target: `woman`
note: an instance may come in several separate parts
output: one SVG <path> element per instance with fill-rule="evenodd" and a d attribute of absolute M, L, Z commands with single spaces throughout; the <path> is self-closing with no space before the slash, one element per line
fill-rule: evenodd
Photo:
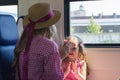
<path fill-rule="evenodd" d="M 24 29 L 23 33 L 18 43 L 15 48 L 15 59 L 14 64 L 16 67 L 17 71 L 16 76 L 17 80 L 63 80 L 63 74 L 60 68 L 60 58 L 58 49 L 57 45 L 52 39 L 52 37 L 55 31 L 56 31 L 55 27 L 56 28 L 54 24 L 60 19 L 61 13 L 58 11 L 52 10 L 49 4 L 47 3 L 38 3 L 31 6 L 28 11 L 28 15 L 26 16 L 25 17 L 23 21 Z"/>

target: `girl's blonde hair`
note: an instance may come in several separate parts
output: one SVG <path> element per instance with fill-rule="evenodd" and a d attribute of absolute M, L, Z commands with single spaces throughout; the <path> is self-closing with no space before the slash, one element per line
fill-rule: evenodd
<path fill-rule="evenodd" d="M 13 66 L 16 66 L 19 60 L 19 56 L 21 52 L 22 52 L 26 45 L 28 38 L 28 32 L 26 32 L 23 34 L 22 35 L 19 41 L 14 50 L 14 61 Z M 42 37 L 47 37 L 49 39 L 52 37 L 55 32 L 56 28 L 55 30 L 56 27 L 53 25 L 51 26 L 46 28 L 34 30 L 33 37 L 36 35 L 41 35 Z M 43 35 L 47 32 L 48 34 L 45 36 Z"/>

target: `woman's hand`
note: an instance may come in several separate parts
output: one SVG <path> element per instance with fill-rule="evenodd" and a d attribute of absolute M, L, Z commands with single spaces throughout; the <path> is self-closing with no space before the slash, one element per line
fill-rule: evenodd
<path fill-rule="evenodd" d="M 70 47 L 71 43 L 69 42 L 67 43 L 62 46 L 60 44 L 59 52 L 60 50 L 60 55 L 62 60 L 68 56 L 70 49 Z"/>

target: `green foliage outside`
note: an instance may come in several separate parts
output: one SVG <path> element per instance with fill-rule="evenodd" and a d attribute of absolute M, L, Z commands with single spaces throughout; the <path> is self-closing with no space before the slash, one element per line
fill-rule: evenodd
<path fill-rule="evenodd" d="M 90 20 L 90 23 L 87 28 L 87 33 L 98 34 L 103 33 L 103 30 L 102 30 L 100 25 L 96 22 L 94 20 L 93 15 Z"/>
<path fill-rule="evenodd" d="M 74 33 L 74 29 L 72 25 L 70 28 L 70 32 L 73 33 Z"/>

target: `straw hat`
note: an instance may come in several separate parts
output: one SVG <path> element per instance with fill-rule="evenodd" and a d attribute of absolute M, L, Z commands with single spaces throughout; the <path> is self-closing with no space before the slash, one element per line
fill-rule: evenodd
<path fill-rule="evenodd" d="M 46 3 L 38 3 L 33 5 L 29 8 L 28 13 L 28 15 L 26 15 L 23 21 L 23 23 L 24 27 L 30 23 L 30 21 L 33 22 L 35 22 L 34 29 L 40 29 L 48 27 L 54 24 L 60 19 L 61 13 L 59 11 L 53 10 L 51 9 L 50 4 Z"/>

